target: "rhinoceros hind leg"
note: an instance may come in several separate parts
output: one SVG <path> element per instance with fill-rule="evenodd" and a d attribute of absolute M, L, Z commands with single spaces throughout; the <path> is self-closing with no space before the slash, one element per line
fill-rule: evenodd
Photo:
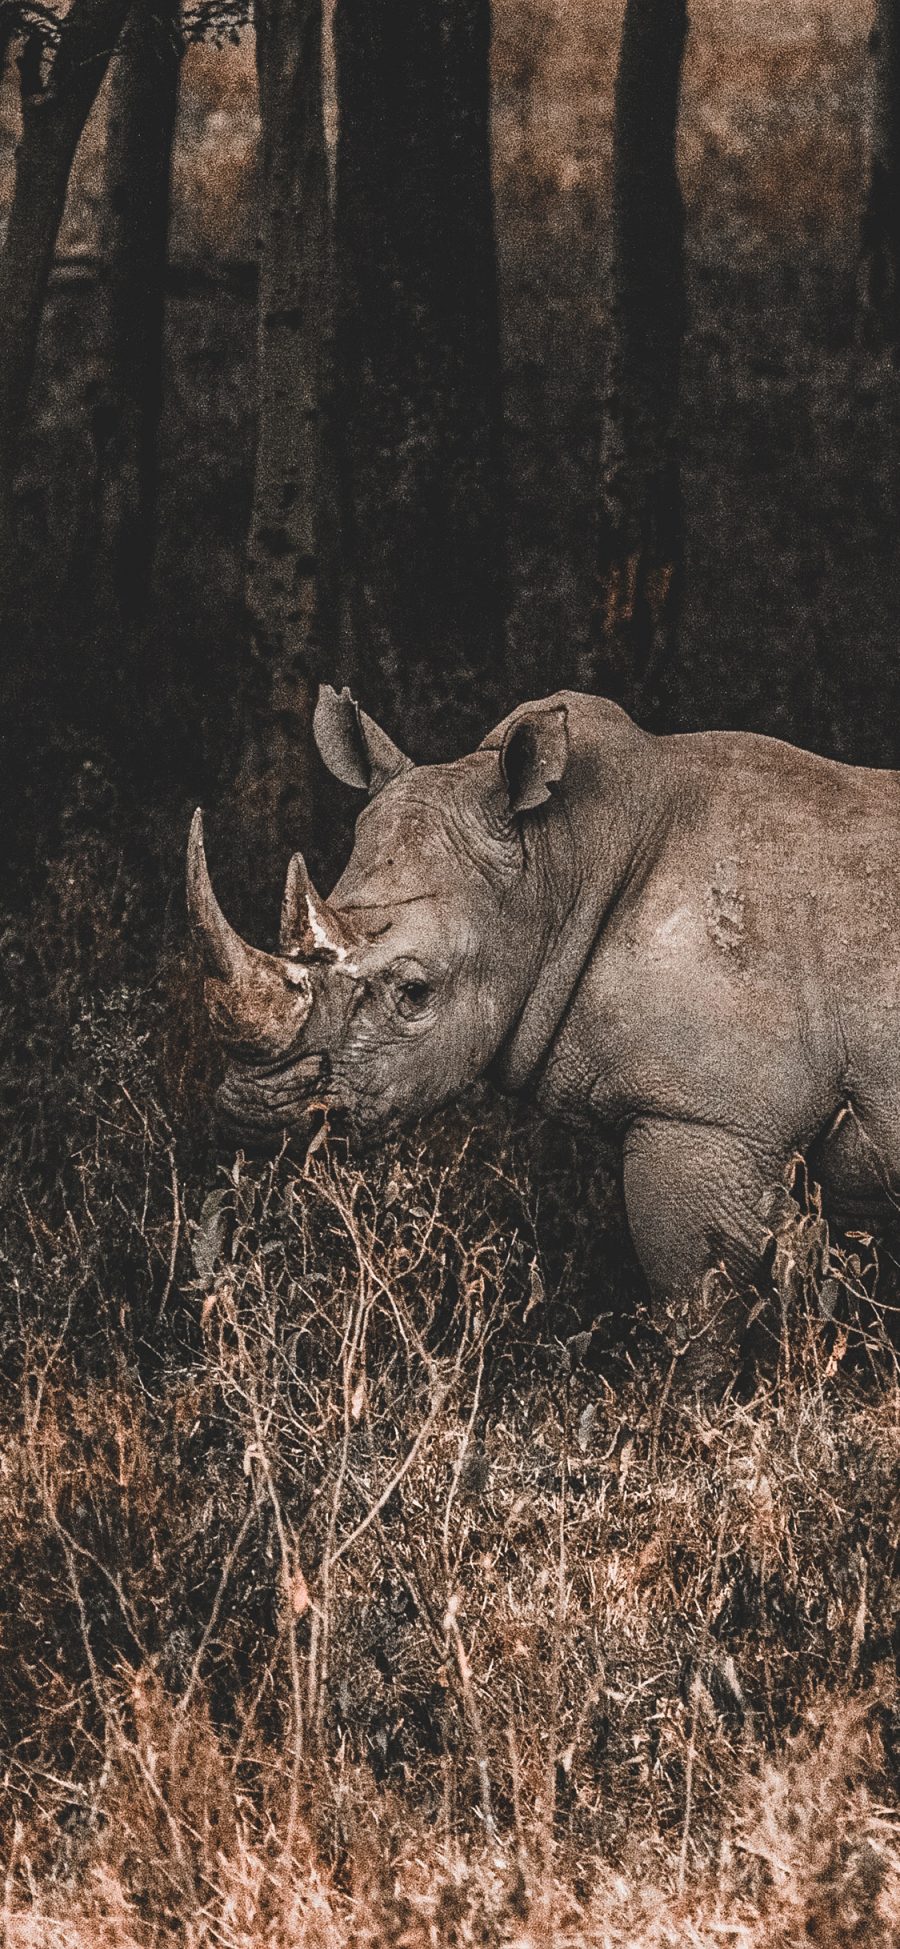
<path fill-rule="evenodd" d="M 708 1125 L 662 1119 L 640 1119 L 628 1129 L 624 1155 L 624 1187 L 627 1212 L 634 1244 L 662 1319 L 666 1317 L 684 1348 L 678 1378 L 680 1392 L 719 1395 L 734 1377 L 738 1340 L 745 1311 L 731 1284 L 748 1286 L 758 1275 L 770 1236 L 765 1216 L 773 1190 L 783 1179 L 791 1147 L 781 1157 L 774 1149 L 758 1147 L 732 1132 Z M 716 1267 L 724 1267 L 728 1280 L 716 1280 Z"/>

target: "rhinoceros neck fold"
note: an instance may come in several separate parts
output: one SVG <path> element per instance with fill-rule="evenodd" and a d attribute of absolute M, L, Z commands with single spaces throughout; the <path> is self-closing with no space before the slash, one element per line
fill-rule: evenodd
<path fill-rule="evenodd" d="M 532 1082 L 552 1047 L 615 899 L 615 895 L 598 910 L 593 902 L 583 900 L 555 935 L 536 981 L 495 1064 L 500 1087 L 518 1093 Z"/>
<path fill-rule="evenodd" d="M 617 712 L 613 725 L 603 724 L 599 750 L 590 742 L 571 766 L 567 781 L 547 820 L 545 840 L 549 856 L 545 866 L 544 882 L 563 891 L 563 897 L 550 917 L 543 960 L 529 993 L 493 1066 L 500 1086 L 515 1093 L 532 1084 L 556 1040 L 576 992 L 614 910 L 640 885 L 661 824 L 659 745 Z"/>

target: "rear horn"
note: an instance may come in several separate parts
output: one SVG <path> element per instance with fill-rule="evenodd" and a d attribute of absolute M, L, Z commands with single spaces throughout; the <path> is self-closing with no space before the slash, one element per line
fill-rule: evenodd
<path fill-rule="evenodd" d="M 283 955 L 307 960 L 322 959 L 345 961 L 354 942 L 352 936 L 328 904 L 318 894 L 311 880 L 302 853 L 293 854 L 289 864 L 281 912 L 280 950 Z"/>

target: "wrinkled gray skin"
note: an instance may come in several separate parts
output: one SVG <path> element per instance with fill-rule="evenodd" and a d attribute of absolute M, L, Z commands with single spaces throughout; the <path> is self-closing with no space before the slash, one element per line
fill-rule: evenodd
<path fill-rule="evenodd" d="M 349 698 L 325 690 L 316 717 L 320 750 L 336 775 L 369 791 L 350 861 L 326 906 L 309 886 L 301 860 L 291 863 L 281 957 L 243 948 L 215 906 L 195 828 L 189 876 L 190 908 L 212 972 L 206 995 L 232 1053 L 220 1099 L 236 1130 L 254 1136 L 304 1124 L 311 1098 L 344 1107 L 368 1131 L 433 1108 L 490 1068 L 510 1091 L 532 1090 L 547 1109 L 617 1127 L 624 1143 L 624 1188 L 633 1240 L 654 1293 L 691 1302 L 720 1262 L 738 1282 L 755 1276 L 770 1236 L 768 1217 L 794 1154 L 809 1153 L 827 1198 L 847 1213 L 875 1212 L 900 1178 L 900 774 L 842 767 L 775 741 L 738 733 L 652 738 L 608 701 L 567 692 L 517 711 L 472 754 L 446 766 L 412 767 Z"/>

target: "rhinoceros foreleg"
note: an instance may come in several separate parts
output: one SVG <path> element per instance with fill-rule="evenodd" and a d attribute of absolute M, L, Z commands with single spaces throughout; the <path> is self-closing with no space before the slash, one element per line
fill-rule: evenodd
<path fill-rule="evenodd" d="M 770 1234 L 765 1218 L 774 1188 L 783 1180 L 791 1146 L 781 1155 L 769 1144 L 756 1145 L 730 1131 L 707 1125 L 663 1119 L 640 1119 L 627 1131 L 624 1157 L 624 1189 L 629 1222 L 636 1249 L 660 1314 L 673 1328 L 683 1351 L 679 1384 L 690 1392 L 720 1392 L 733 1376 L 737 1342 L 745 1309 L 734 1297 L 732 1283 L 745 1286 L 757 1278 Z M 716 1269 L 722 1267 L 729 1279 L 716 1279 Z"/>

